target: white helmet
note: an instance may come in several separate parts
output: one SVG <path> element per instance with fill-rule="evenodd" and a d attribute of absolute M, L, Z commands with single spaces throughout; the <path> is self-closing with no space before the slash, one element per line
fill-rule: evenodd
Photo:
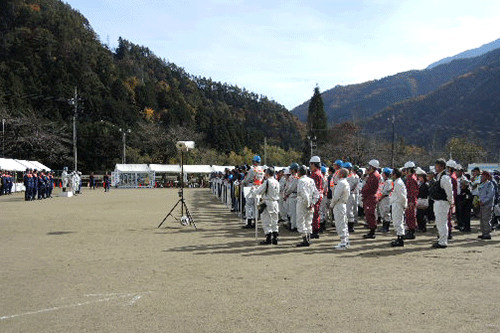
<path fill-rule="evenodd" d="M 417 167 L 416 170 L 415 174 L 416 173 L 418 175 L 426 175 L 426 172 L 422 169 L 419 167 Z"/>
<path fill-rule="evenodd" d="M 457 163 L 456 165 L 456 169 L 459 170 L 463 171 L 463 169 L 462 165 Z"/>
<path fill-rule="evenodd" d="M 312 156 L 309 162 L 310 163 L 321 163 L 320 157 L 318 156 Z"/>
<path fill-rule="evenodd" d="M 452 168 L 456 169 L 457 165 L 457 163 L 453 160 L 451 159 L 446 162 L 446 166 Z"/>
<path fill-rule="evenodd" d="M 287 166 L 284 170 L 284 174 L 286 175 L 290 175 L 291 173 L 290 174 L 290 170 Z"/>
<path fill-rule="evenodd" d="M 378 160 L 371 160 L 368 162 L 368 166 L 369 165 L 375 168 L 379 168 L 380 164 Z"/>
<path fill-rule="evenodd" d="M 415 163 L 411 161 L 409 161 L 405 163 L 403 168 L 406 169 L 411 168 L 415 168 Z"/>

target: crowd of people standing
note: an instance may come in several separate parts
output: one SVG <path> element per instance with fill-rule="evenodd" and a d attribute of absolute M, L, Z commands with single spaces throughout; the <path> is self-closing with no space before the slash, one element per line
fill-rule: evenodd
<path fill-rule="evenodd" d="M 288 167 L 278 172 L 273 167 L 262 167 L 260 156 L 254 156 L 251 166 L 240 166 L 220 174 L 212 175 L 211 188 L 220 197 L 224 188 L 220 184 L 227 184 L 227 200 L 233 211 L 238 211 L 246 221 L 244 228 L 255 228 L 256 219 L 260 216 L 265 235 L 263 245 L 278 244 L 279 220 L 288 228 L 301 234 L 302 240 L 297 246 L 309 246 L 312 239 L 318 239 L 329 223 L 334 225 L 341 242 L 335 248 L 343 251 L 350 247 L 349 234 L 354 232 L 360 214 L 364 214 L 367 232 L 362 238 L 373 239 L 378 232 L 387 233 L 392 225 L 397 236 L 389 246 L 404 246 L 405 241 L 415 239 L 418 232 L 426 233 L 428 222 L 434 222 L 438 233 L 438 238 L 433 247 L 446 248 L 454 230 L 464 233 L 471 232 L 470 217 L 474 214 L 480 219 L 480 239 L 485 240 L 491 239 L 491 231 L 498 226 L 498 219 L 500 215 L 498 182 L 500 175 L 497 171 L 493 173 L 475 168 L 467 175 L 461 166 L 452 160 L 438 159 L 431 170 L 425 171 L 410 161 L 401 168 L 381 168 L 378 160 L 370 160 L 365 171 L 350 163 L 338 160 L 329 168 L 321 162 L 320 156 L 313 156 L 310 160 L 309 167 L 293 163 Z M 251 188 L 247 195 L 242 195 L 245 187 Z"/>

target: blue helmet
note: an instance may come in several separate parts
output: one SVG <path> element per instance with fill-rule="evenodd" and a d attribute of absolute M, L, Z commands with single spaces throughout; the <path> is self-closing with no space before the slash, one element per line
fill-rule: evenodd
<path fill-rule="evenodd" d="M 253 157 L 252 162 L 262 163 L 261 162 L 261 157 L 257 155 Z"/>
<path fill-rule="evenodd" d="M 292 163 L 289 168 L 291 170 L 297 170 L 299 169 L 299 165 L 296 163 Z"/>
<path fill-rule="evenodd" d="M 342 166 L 343 168 L 352 169 L 352 164 L 350 162 L 346 162 L 342 164 Z"/>
<path fill-rule="evenodd" d="M 324 173 L 326 173 L 327 169 L 325 166 L 322 166 L 321 168 L 321 172 Z"/>
<path fill-rule="evenodd" d="M 393 173 L 391 172 L 394 171 L 390 168 L 387 167 L 383 169 L 383 173 L 385 173 L 389 175 Z"/>
<path fill-rule="evenodd" d="M 336 165 L 340 166 L 341 167 L 343 163 L 343 161 L 341 160 L 337 160 L 333 163 Z"/>

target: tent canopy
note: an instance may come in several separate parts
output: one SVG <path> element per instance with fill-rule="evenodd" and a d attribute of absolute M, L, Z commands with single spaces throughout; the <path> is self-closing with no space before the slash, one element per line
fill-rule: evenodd
<path fill-rule="evenodd" d="M 115 169 L 116 172 L 132 172 L 143 173 L 147 173 L 151 172 L 151 170 L 147 164 L 116 164 Z"/>
<path fill-rule="evenodd" d="M 2 170 L 19 172 L 26 171 L 27 167 L 20 163 L 15 160 L 11 159 L 0 158 L 0 169 Z"/>
<path fill-rule="evenodd" d="M 178 165 L 170 165 L 154 164 L 150 164 L 150 166 L 151 170 L 157 173 L 180 173 L 181 171 L 180 166 Z"/>
<path fill-rule="evenodd" d="M 190 173 L 202 173 L 209 174 L 213 172 L 213 168 L 209 165 L 184 165 L 184 172 L 189 174 Z"/>

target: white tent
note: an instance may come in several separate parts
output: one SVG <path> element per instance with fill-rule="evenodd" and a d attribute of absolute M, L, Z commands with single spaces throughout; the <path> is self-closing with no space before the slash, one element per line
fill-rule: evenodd
<path fill-rule="evenodd" d="M 151 170 L 147 164 L 116 164 L 115 170 L 112 174 L 112 186 L 124 188 L 150 188 L 154 186 L 155 178 L 155 172 Z"/>
<path fill-rule="evenodd" d="M 151 171 L 151 170 L 147 164 L 116 164 L 115 168 L 115 172 L 144 172 L 146 173 Z"/>
<path fill-rule="evenodd" d="M 30 161 L 28 162 L 36 166 L 37 166 L 37 170 L 41 170 L 52 171 L 52 170 L 43 164 L 37 161 Z"/>
<path fill-rule="evenodd" d="M 214 172 L 224 172 L 226 168 L 230 170 L 234 169 L 234 166 L 221 166 L 213 165 L 212 168 Z"/>
<path fill-rule="evenodd" d="M 180 166 L 176 164 L 174 165 L 151 164 L 150 164 L 150 169 L 156 173 L 180 173 L 181 171 Z"/>
<path fill-rule="evenodd" d="M 0 169 L 2 170 L 20 172 L 26 171 L 27 167 L 20 163 L 15 160 L 11 159 L 0 158 Z"/>
<path fill-rule="evenodd" d="M 198 173 L 209 174 L 213 172 L 213 168 L 209 165 L 184 165 L 184 173 Z"/>

